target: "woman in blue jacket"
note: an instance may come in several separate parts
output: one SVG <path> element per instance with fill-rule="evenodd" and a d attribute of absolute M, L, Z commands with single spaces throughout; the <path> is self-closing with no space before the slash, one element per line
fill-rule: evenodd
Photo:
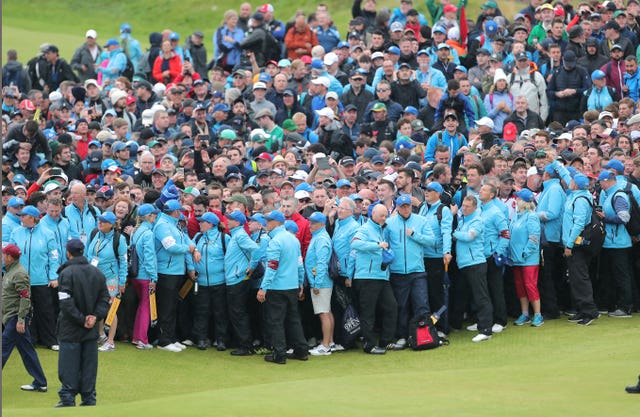
<path fill-rule="evenodd" d="M 113 212 L 106 212 L 97 217 L 98 223 L 97 231 L 91 233 L 89 242 L 85 250 L 85 255 L 91 264 L 101 270 L 107 279 L 106 283 L 112 303 L 117 295 L 124 292 L 128 269 L 126 256 L 127 246 L 124 236 L 120 235 L 116 236 L 114 228 L 117 220 Z M 104 334 L 104 323 L 101 322 L 99 327 L 100 333 L 100 341 L 105 343 L 98 349 L 104 352 L 115 350 L 114 339 L 118 323 L 117 316 L 114 318 L 107 337 Z M 119 238 L 119 243 L 114 245 L 114 238 Z M 117 246 L 117 253 L 114 253 L 114 246 Z"/>
<path fill-rule="evenodd" d="M 214 318 L 214 329 L 217 351 L 226 351 L 225 338 L 227 333 L 228 325 L 224 263 L 225 252 L 230 238 L 219 228 L 220 220 L 213 212 L 206 212 L 202 217 L 198 217 L 201 232 L 193 236 L 197 249 L 202 255 L 202 260 L 194 265 L 198 275 L 197 281 L 198 289 L 195 299 L 195 312 L 193 324 L 193 332 L 197 340 L 197 349 L 206 350 L 209 344 L 208 336 L 209 318 L 212 314 Z"/>
<path fill-rule="evenodd" d="M 138 262 L 139 268 L 137 276 L 131 281 L 136 292 L 139 301 L 134 322 L 132 343 L 134 343 L 138 349 L 150 349 L 153 347 L 148 342 L 148 331 L 150 323 L 150 309 L 149 298 L 150 292 L 155 292 L 157 280 L 157 259 L 154 238 L 153 229 L 158 213 L 157 209 L 151 204 L 143 204 L 138 210 L 138 219 L 139 225 L 134 233 L 131 241 L 135 248 L 138 258 Z"/>
<path fill-rule="evenodd" d="M 513 324 L 520 326 L 529 323 L 536 328 L 544 324 L 540 308 L 540 298 L 537 286 L 540 258 L 539 242 L 540 238 L 540 222 L 535 212 L 534 195 L 529 189 L 523 189 L 515 194 L 518 199 L 518 216 L 512 223 L 510 228 L 509 257 L 513 263 L 513 269 L 516 291 L 520 301 L 522 314 Z M 529 315 L 529 303 L 531 303 L 534 313 L 533 320 Z"/>

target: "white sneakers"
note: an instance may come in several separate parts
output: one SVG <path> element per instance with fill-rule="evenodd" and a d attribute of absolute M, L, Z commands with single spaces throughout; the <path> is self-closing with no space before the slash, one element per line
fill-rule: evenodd
<path fill-rule="evenodd" d="M 331 347 L 325 347 L 324 345 L 320 344 L 314 348 L 309 350 L 309 353 L 313 356 L 326 356 L 331 355 L 332 352 Z"/>
<path fill-rule="evenodd" d="M 506 326 L 501 325 L 496 323 L 492 327 L 492 332 L 495 333 L 501 333 L 504 329 L 505 331 Z"/>
<path fill-rule="evenodd" d="M 181 343 L 176 342 L 175 343 L 164 346 L 158 346 L 158 349 L 173 352 L 180 352 L 185 349 L 186 349 L 186 346 L 179 344 Z M 182 346 L 184 347 L 180 347 L 180 345 Z"/>
<path fill-rule="evenodd" d="M 107 341 L 101 346 L 97 349 L 101 352 L 107 352 L 114 351 L 115 349 L 115 345 Z"/>
<path fill-rule="evenodd" d="M 407 344 L 407 342 L 405 338 L 400 338 L 395 342 L 393 350 L 402 350 L 406 348 Z"/>
<path fill-rule="evenodd" d="M 477 324 L 478 323 L 475 323 L 471 325 L 466 327 L 467 330 L 469 331 L 476 332 L 478 331 Z"/>
<path fill-rule="evenodd" d="M 330 348 L 332 352 L 336 352 L 345 351 L 345 349 L 341 344 L 331 343 L 330 346 Z"/>
<path fill-rule="evenodd" d="M 472 338 L 472 342 L 480 342 L 489 340 L 493 337 L 491 335 L 487 335 L 480 333 L 474 337 Z"/>

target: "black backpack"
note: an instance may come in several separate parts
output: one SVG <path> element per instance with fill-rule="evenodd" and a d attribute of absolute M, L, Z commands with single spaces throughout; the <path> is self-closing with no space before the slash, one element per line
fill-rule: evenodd
<path fill-rule="evenodd" d="M 578 196 L 573 203 L 573 208 L 575 211 L 575 202 L 579 198 L 583 198 L 590 204 L 592 211 L 590 221 L 579 235 L 582 239 L 582 243 L 578 246 L 585 249 L 590 256 L 596 256 L 599 254 L 604 242 L 606 234 L 603 220 L 598 216 L 594 208 L 594 204 L 584 196 Z"/>
<path fill-rule="evenodd" d="M 636 236 L 640 234 L 640 207 L 633 194 L 631 190 L 633 185 L 628 181 L 625 188 L 615 192 L 611 200 L 612 204 L 616 194 L 622 192 L 626 194 L 629 198 L 630 206 L 629 211 L 630 217 L 629 221 L 625 224 L 625 228 L 631 236 Z"/>
<path fill-rule="evenodd" d="M 137 253 L 136 244 L 137 242 L 132 242 L 128 249 L 127 256 L 128 254 L 128 273 L 130 277 L 137 277 L 139 272 L 139 268 L 140 262 L 139 257 Z M 142 238 L 142 236 L 138 238 L 138 242 Z"/>
<path fill-rule="evenodd" d="M 434 349 L 444 344 L 444 340 L 439 337 L 436 329 L 430 317 L 424 315 L 420 315 L 413 318 L 409 323 L 409 336 L 407 341 L 410 347 L 415 351 Z"/>
<path fill-rule="evenodd" d="M 134 67 L 132 62 L 128 55 L 126 54 L 125 53 L 126 61 L 126 65 L 124 71 L 122 72 L 122 76 L 126 77 L 127 79 L 132 80 L 135 73 Z"/>

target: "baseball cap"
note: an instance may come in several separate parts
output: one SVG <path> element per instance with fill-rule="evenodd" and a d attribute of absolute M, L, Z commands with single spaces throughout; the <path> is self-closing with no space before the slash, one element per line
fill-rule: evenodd
<path fill-rule="evenodd" d="M 409 205 L 411 205 L 411 196 L 407 194 L 401 194 L 395 201 L 396 206 Z"/>
<path fill-rule="evenodd" d="M 611 159 L 605 166 L 604 164 L 604 168 L 608 170 L 614 170 L 620 173 L 624 172 L 624 165 L 619 160 L 615 159 Z"/>
<path fill-rule="evenodd" d="M 442 185 L 439 183 L 435 181 L 430 182 L 425 188 L 428 191 L 434 191 L 439 193 L 440 194 L 444 191 Z"/>
<path fill-rule="evenodd" d="M 8 207 L 15 208 L 24 206 L 25 204 L 23 199 L 19 197 L 14 196 L 10 198 L 8 202 Z"/>
<path fill-rule="evenodd" d="M 336 187 L 338 188 L 345 187 L 351 187 L 351 184 L 349 180 L 345 179 L 341 179 L 336 183 Z"/>
<path fill-rule="evenodd" d="M 167 201 L 164 206 L 164 212 L 172 212 L 177 210 L 181 211 L 185 209 L 183 208 L 178 200 L 173 199 L 168 201 Z"/>
<path fill-rule="evenodd" d="M 158 213 L 157 209 L 154 205 L 150 204 L 142 204 L 138 209 L 138 216 L 145 216 L 154 213 Z"/>
<path fill-rule="evenodd" d="M 277 210 L 273 210 L 264 217 L 268 221 L 276 221 L 280 223 L 284 223 L 285 221 L 285 217 L 283 213 Z"/>
<path fill-rule="evenodd" d="M 259 223 L 264 227 L 266 226 L 266 221 L 265 216 L 261 213 L 255 213 L 255 214 L 249 217 L 248 216 L 248 220 L 253 221 L 255 221 Z"/>
<path fill-rule="evenodd" d="M 116 223 L 116 217 L 114 213 L 109 211 L 106 211 L 97 217 L 98 221 L 109 223 L 113 225 Z"/>
<path fill-rule="evenodd" d="M 530 202 L 533 201 L 534 195 L 532 191 L 526 188 L 523 188 L 523 189 L 513 194 L 517 197 L 522 200 L 526 202 Z"/>
<path fill-rule="evenodd" d="M 494 123 L 492 119 L 486 116 L 481 118 L 475 122 L 477 126 L 484 126 L 488 127 L 492 129 L 494 128 Z"/>
<path fill-rule="evenodd" d="M 327 220 L 326 216 L 322 213 L 316 211 L 310 215 L 308 219 L 310 222 L 326 224 L 326 220 Z"/>
<path fill-rule="evenodd" d="M 196 220 L 200 222 L 204 221 L 209 223 L 213 225 L 218 225 L 220 220 L 219 219 L 214 213 L 210 212 L 205 212 L 201 217 L 197 217 Z"/>
<path fill-rule="evenodd" d="M 246 217 L 242 212 L 238 210 L 234 210 L 234 211 L 226 215 L 228 219 L 236 221 L 242 225 L 246 224 Z"/>
<path fill-rule="evenodd" d="M 329 118 L 332 119 L 335 117 L 335 113 L 334 112 L 331 108 L 327 107 L 326 107 L 319 110 L 316 110 L 316 114 L 318 114 L 318 116 L 324 116 Z"/>

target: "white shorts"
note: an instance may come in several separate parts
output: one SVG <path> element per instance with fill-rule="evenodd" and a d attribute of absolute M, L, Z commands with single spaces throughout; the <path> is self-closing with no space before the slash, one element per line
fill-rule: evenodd
<path fill-rule="evenodd" d="M 314 312 L 314 314 L 327 313 L 331 312 L 331 298 L 333 288 L 319 288 L 319 294 L 316 295 L 311 288 L 311 296 Z"/>

